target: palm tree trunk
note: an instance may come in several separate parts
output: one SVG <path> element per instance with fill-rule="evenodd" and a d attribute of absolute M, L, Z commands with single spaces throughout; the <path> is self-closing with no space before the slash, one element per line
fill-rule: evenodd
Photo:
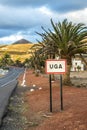
<path fill-rule="evenodd" d="M 65 69 L 67 69 L 65 74 L 63 76 L 63 84 L 66 85 L 71 85 L 70 74 L 71 65 L 67 65 L 67 68 Z"/>

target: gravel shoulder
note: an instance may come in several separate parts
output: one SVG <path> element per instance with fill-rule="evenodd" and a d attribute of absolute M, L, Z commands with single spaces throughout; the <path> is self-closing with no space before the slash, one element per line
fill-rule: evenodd
<path fill-rule="evenodd" d="M 27 88 L 23 88 L 19 86 L 18 86 L 14 92 L 13 93 L 10 99 L 6 114 L 5 115 L 3 118 L 3 122 L 1 126 L 0 130 L 25 130 L 26 126 L 27 120 L 25 116 L 22 114 L 26 111 L 26 107 L 24 103 L 24 94 L 26 90 L 27 92 Z"/>

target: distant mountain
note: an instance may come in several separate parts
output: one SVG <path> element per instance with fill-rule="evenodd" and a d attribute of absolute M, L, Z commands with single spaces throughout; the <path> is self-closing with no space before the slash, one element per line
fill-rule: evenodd
<path fill-rule="evenodd" d="M 25 39 L 21 39 L 17 41 L 12 44 L 27 44 L 31 43 L 31 42 Z"/>

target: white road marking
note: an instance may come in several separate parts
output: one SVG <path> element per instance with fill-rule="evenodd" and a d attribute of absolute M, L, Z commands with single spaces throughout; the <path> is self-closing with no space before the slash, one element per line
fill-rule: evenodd
<path fill-rule="evenodd" d="M 23 77 L 23 80 L 21 86 L 26 87 L 26 79 L 25 81 L 26 77 L 26 67 L 25 69 Z"/>
<path fill-rule="evenodd" d="M 3 87 L 16 80 L 14 79 L 0 86 L 1 87 Z"/>

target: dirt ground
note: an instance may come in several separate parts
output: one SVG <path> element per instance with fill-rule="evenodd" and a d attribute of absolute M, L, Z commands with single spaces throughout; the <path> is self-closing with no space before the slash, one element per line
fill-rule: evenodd
<path fill-rule="evenodd" d="M 26 81 L 25 83 L 27 87 L 31 88 L 27 90 L 24 95 L 24 100 L 26 108 L 26 110 L 23 114 L 25 115 L 27 119 L 27 124 L 26 122 L 27 128 L 26 130 L 87 130 L 87 88 L 78 88 L 74 86 L 63 86 L 63 111 L 60 110 L 60 89 L 59 80 L 57 80 L 54 82 L 52 82 L 52 96 L 53 94 L 52 101 L 52 114 L 50 111 L 49 96 L 50 98 L 49 89 L 49 82 L 48 78 L 44 75 L 41 75 L 37 77 L 35 75 L 32 70 L 28 70 L 26 73 L 25 77 Z M 19 79 L 19 84 L 21 85 L 23 79 L 23 75 L 21 75 Z M 74 76 L 72 73 L 72 77 L 76 78 L 76 76 L 78 77 L 78 75 Z M 81 73 L 77 73 L 79 74 L 80 77 L 81 75 Z M 84 77 L 85 79 L 87 78 L 85 77 Z M 81 83 L 81 78 L 80 81 Z M 34 88 L 34 92 L 33 90 Z M 85 75 L 86 77 L 86 74 Z"/>

